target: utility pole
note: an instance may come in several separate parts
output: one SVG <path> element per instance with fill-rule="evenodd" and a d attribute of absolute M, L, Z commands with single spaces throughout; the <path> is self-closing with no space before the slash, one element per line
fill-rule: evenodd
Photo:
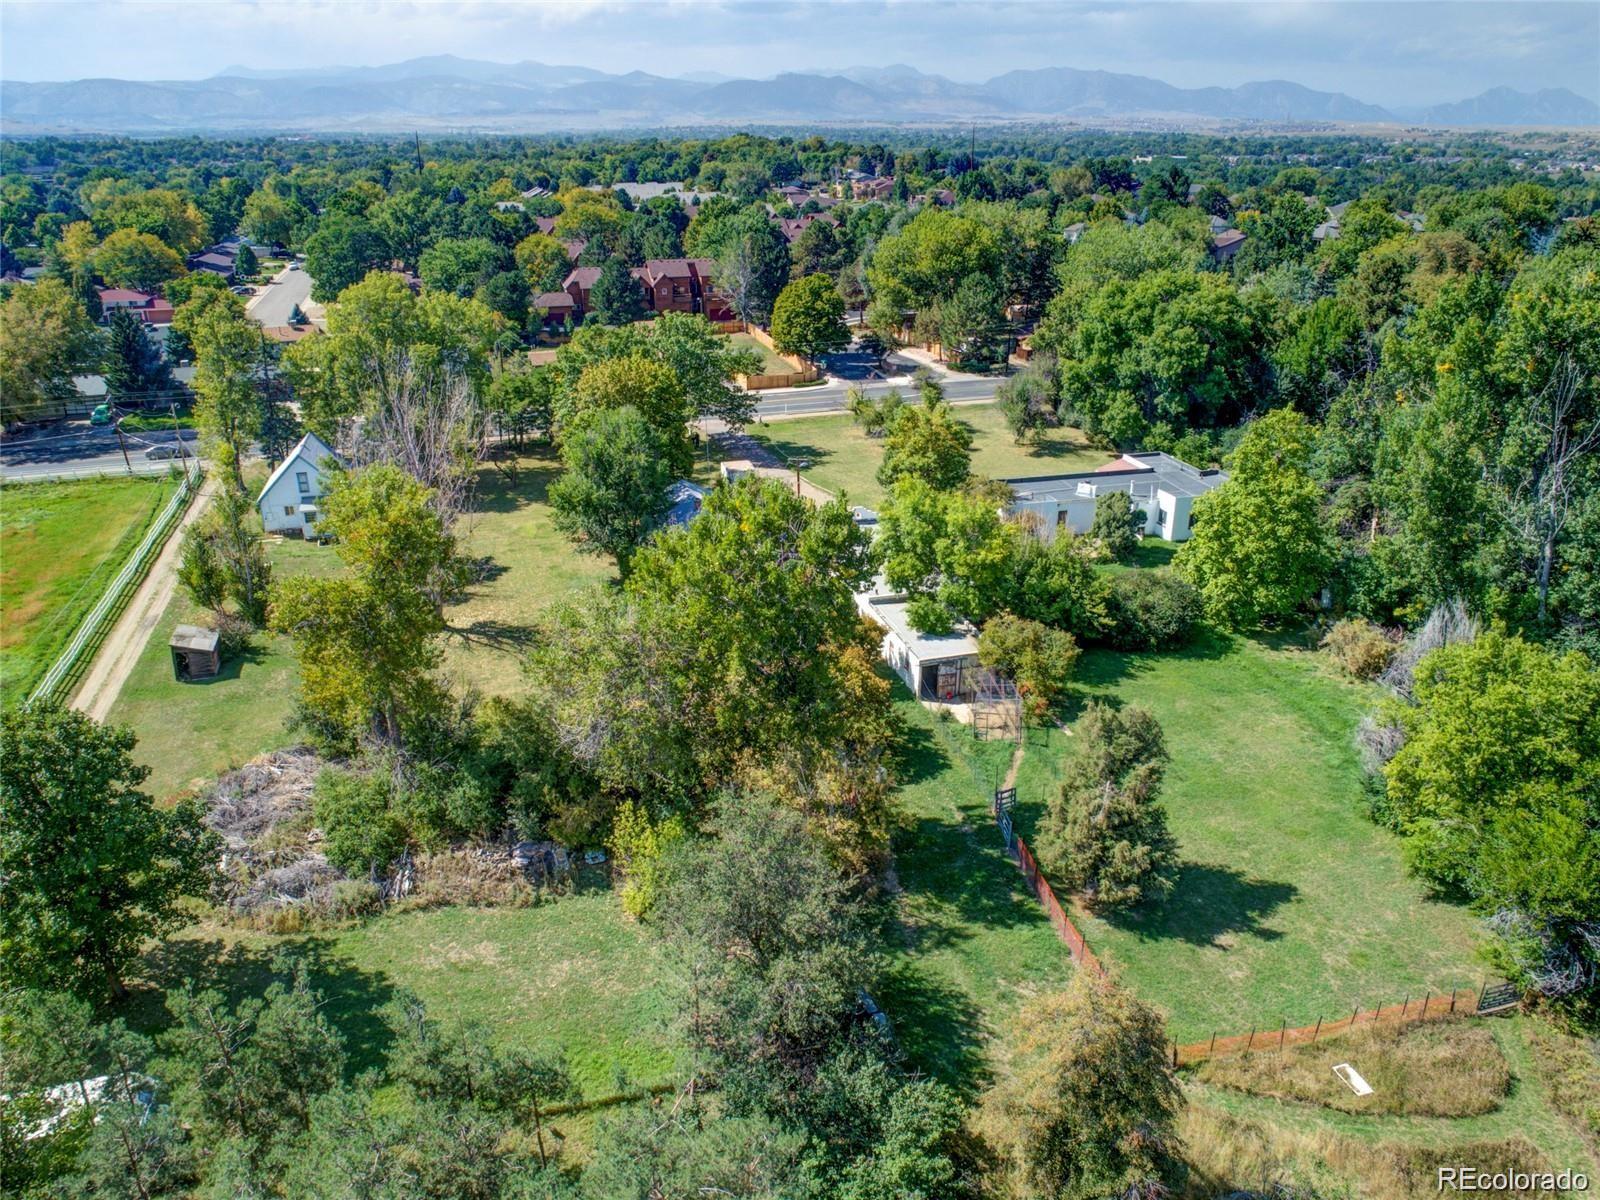
<path fill-rule="evenodd" d="M 123 432 L 121 428 L 121 418 L 119 414 L 114 423 L 118 439 L 119 445 L 128 473 L 132 474 L 131 464 L 128 455 Z"/>
<path fill-rule="evenodd" d="M 183 435 L 176 412 L 175 400 L 169 399 L 169 412 L 171 416 L 175 434 L 178 439 L 178 444 L 185 474 L 187 476 L 189 472 L 186 447 L 184 443 Z"/>

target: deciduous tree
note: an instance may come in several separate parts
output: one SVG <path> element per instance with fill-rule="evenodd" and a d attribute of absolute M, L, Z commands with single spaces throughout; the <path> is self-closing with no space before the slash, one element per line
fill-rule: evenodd
<path fill-rule="evenodd" d="M 178 900 L 205 892 L 215 865 L 216 839 L 203 825 L 198 805 L 186 802 L 164 811 L 137 789 L 149 772 L 130 757 L 136 739 L 127 727 L 104 726 L 75 711 L 40 704 L 27 709 L 7 708 L 0 717 L 0 870 L 7 898 L 0 908 L 0 980 L 9 987 L 69 988 L 84 995 L 124 994 L 123 973 L 146 939 L 164 934 L 181 922 Z"/>

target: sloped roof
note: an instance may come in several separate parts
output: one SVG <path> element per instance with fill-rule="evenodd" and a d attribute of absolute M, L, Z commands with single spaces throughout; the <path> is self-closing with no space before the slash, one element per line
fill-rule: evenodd
<path fill-rule="evenodd" d="M 340 461 L 332 449 L 315 432 L 307 432 L 271 474 L 258 495 L 257 504 L 264 497 L 293 464 L 303 458 L 313 467 L 319 469 L 323 460 L 332 459 L 336 464 Z"/>

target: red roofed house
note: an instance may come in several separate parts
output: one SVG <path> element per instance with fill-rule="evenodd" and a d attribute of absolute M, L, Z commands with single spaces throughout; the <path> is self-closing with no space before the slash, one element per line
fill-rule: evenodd
<path fill-rule="evenodd" d="M 591 291 L 601 272 L 601 267 L 575 267 L 563 282 L 563 288 L 574 301 L 580 314 L 588 312 Z"/>
<path fill-rule="evenodd" d="M 107 318 L 115 311 L 121 309 L 128 310 L 146 324 L 169 324 L 173 317 L 173 306 L 162 297 L 128 289 L 109 288 L 97 290 L 102 309 Z"/>
<path fill-rule="evenodd" d="M 570 292 L 562 290 L 537 294 L 531 300 L 532 308 L 543 310 L 542 324 L 547 328 L 558 327 L 569 317 L 575 322 L 580 319 L 579 303 Z"/>
<path fill-rule="evenodd" d="M 711 279 L 714 264 L 707 258 L 648 259 L 637 276 L 644 285 L 650 307 L 658 312 L 672 311 L 703 314 L 713 320 L 727 320 L 733 317 L 731 304 L 726 296 L 716 288 Z"/>
<path fill-rule="evenodd" d="M 824 213 L 814 212 L 803 214 L 796 218 L 784 218 L 777 221 L 779 231 L 785 240 L 792 243 L 806 227 L 820 220 L 832 225 L 837 225 L 837 219 Z"/>

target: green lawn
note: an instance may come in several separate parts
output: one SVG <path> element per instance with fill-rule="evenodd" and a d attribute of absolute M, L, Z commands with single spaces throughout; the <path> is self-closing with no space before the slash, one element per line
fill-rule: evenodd
<path fill-rule="evenodd" d="M 748 432 L 771 447 L 785 462 L 802 457 L 812 463 L 804 472 L 814 483 L 836 493 L 845 492 L 853 502 L 874 506 L 882 502 L 884 494 L 875 477 L 883 452 L 883 440 L 868 438 L 846 414 L 776 421 L 752 427 Z M 996 404 L 959 405 L 952 411 L 974 434 L 972 468 L 975 473 L 995 478 L 1093 470 L 1115 456 L 1091 446 L 1083 432 L 1069 428 L 1050 429 L 1038 444 L 1017 445 L 1009 432 Z"/>
<path fill-rule="evenodd" d="M 518 458 L 515 487 L 504 472 L 488 464 L 479 469 L 478 511 L 463 519 L 462 537 L 466 553 L 485 561 L 486 579 L 472 587 L 465 602 L 445 610 L 451 633 L 447 636 L 446 673 L 457 686 L 474 686 L 492 695 L 521 691 L 520 656 L 533 617 L 546 606 L 616 574 L 609 557 L 580 554 L 566 536 L 555 529 L 546 499 L 547 488 L 560 472 L 559 459 L 546 446 L 534 446 Z"/>
<path fill-rule="evenodd" d="M 521 690 L 520 657 L 533 616 L 547 604 L 613 574 L 609 559 L 578 554 L 568 539 L 554 530 L 544 496 L 558 465 L 542 447 L 521 456 L 514 488 L 504 473 L 486 464 L 480 471 L 479 511 L 463 519 L 460 529 L 467 554 L 484 558 L 485 579 L 471 588 L 464 603 L 447 608 L 444 672 L 457 687 L 475 687 L 487 694 L 508 694 Z M 168 796 L 293 740 L 286 727 L 298 686 L 297 668 L 289 640 L 259 633 L 253 653 L 231 663 L 213 680 L 181 683 L 173 678 L 167 644 L 176 624 L 206 620 L 179 589 L 112 710 L 112 721 L 131 723 L 140 741 L 134 757 L 153 769 L 147 788 L 157 797 Z M 268 547 L 276 577 L 339 570 L 335 548 L 273 537 Z"/>
<path fill-rule="evenodd" d="M 761 355 L 762 363 L 759 374 L 782 375 L 794 373 L 795 369 L 794 365 L 749 334 L 737 333 L 726 336 L 733 349 L 752 350 Z"/>
<path fill-rule="evenodd" d="M 152 769 L 146 788 L 158 800 L 204 782 L 258 754 L 294 743 L 287 727 L 298 685 L 298 672 L 289 640 L 263 632 L 256 635 L 253 651 L 225 663 L 219 676 L 208 680 L 181 682 L 174 678 L 168 644 L 175 625 L 183 623 L 207 624 L 209 613 L 194 606 L 179 587 L 108 715 L 112 722 L 131 724 L 139 739 L 133 757 Z M 338 569 L 332 549 L 297 540 L 269 538 L 269 555 L 275 575 L 322 574 Z"/>
<path fill-rule="evenodd" d="M 327 1015 L 344 1036 L 352 1074 L 383 1064 L 389 1041 L 380 1010 L 404 987 L 420 996 L 436 1018 L 482 1021 L 492 1037 L 506 1044 L 562 1048 L 586 1098 L 618 1092 L 620 1071 L 631 1088 L 671 1080 L 680 1066 L 677 1042 L 670 1028 L 672 1002 L 666 968 L 655 938 L 626 917 L 611 889 L 593 880 L 581 892 L 522 909 L 447 908 L 386 914 L 352 927 L 308 936 L 285 937 L 206 924 L 192 926 L 150 952 L 130 1003 L 130 1024 L 152 1031 L 166 1023 L 159 993 L 191 980 L 197 987 L 215 986 L 235 996 L 259 994 L 271 975 L 273 956 L 285 950 L 308 958 L 314 986 L 325 993 Z"/>
<path fill-rule="evenodd" d="M 175 485 L 169 476 L 127 476 L 54 483 L 9 485 L 0 490 L 0 703 L 22 699 L 57 656 L 171 496 Z"/>
<path fill-rule="evenodd" d="M 889 1015 L 900 1042 L 916 1065 L 970 1095 L 988 1073 L 990 1048 L 1026 997 L 1063 986 L 1071 960 L 1005 851 L 986 809 L 992 771 L 1003 774 L 1012 746 L 1003 742 L 973 748 L 961 726 L 937 720 L 896 684 L 897 708 L 908 728 L 894 842 L 898 892 L 884 934 L 891 967 L 879 1003 Z"/>
<path fill-rule="evenodd" d="M 1166 1010 L 1176 1041 L 1314 1021 L 1363 1007 L 1480 984 L 1486 969 L 1475 960 L 1476 933 L 1472 919 L 1458 907 L 1429 900 L 1403 869 L 1397 842 L 1361 812 L 1361 775 L 1352 735 L 1371 692 L 1333 675 L 1322 654 L 1244 639 L 1208 637 L 1186 651 L 1162 655 L 1088 651 L 1077 672 L 1084 696 L 1149 708 L 1161 722 L 1171 757 L 1162 794 L 1182 860 L 1177 889 L 1165 906 L 1131 915 L 1086 919 L 1080 926 L 1097 954 L 1118 966 L 1137 992 Z M 1034 735 L 1018 778 L 1020 825 L 1028 834 L 1058 782 L 1071 739 L 1055 730 L 1046 746 Z"/>

